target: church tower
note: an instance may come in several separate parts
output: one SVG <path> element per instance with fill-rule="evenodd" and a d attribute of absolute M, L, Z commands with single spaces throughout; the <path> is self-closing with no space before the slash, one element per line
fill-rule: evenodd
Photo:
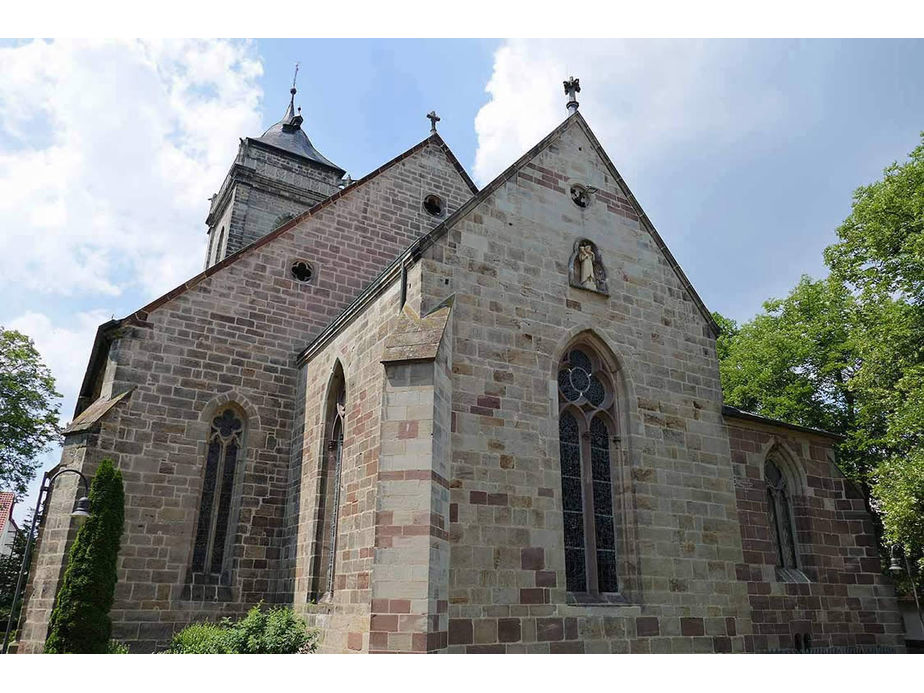
<path fill-rule="evenodd" d="M 218 193 L 212 196 L 208 218 L 208 239 L 205 267 L 209 267 L 253 242 L 287 221 L 338 191 L 345 171 L 328 160 L 315 149 L 302 127 L 303 119 L 293 102 L 297 92 L 294 79 L 288 106 L 282 119 L 256 138 L 241 138 L 238 153 Z"/>

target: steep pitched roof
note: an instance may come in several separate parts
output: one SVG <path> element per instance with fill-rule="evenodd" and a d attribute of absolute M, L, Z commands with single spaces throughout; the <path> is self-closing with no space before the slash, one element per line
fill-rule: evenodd
<path fill-rule="evenodd" d="M 12 523 L 13 527 L 16 526 L 12 519 L 12 511 L 15 500 L 15 494 L 11 492 L 0 492 L 0 534 L 1 536 L 8 522 Z"/>
<path fill-rule="evenodd" d="M 302 363 L 318 350 L 322 345 L 396 277 L 407 264 L 416 262 L 428 248 L 432 246 L 469 213 L 489 197 L 542 151 L 561 136 L 573 122 L 580 126 L 640 218 L 643 228 L 649 233 L 699 310 L 715 336 L 720 333 L 720 328 L 671 253 L 655 228 L 592 132 L 580 112 L 574 112 L 559 125 L 445 220 L 413 243 L 380 273 L 378 277 L 317 336 L 299 355 L 297 362 Z"/>
<path fill-rule="evenodd" d="M 439 147 L 470 190 L 474 196 L 479 192 L 477 187 L 446 143 L 438 133 L 432 132 L 428 137 L 347 187 L 325 199 L 254 242 L 206 269 L 185 282 L 150 302 L 135 312 L 123 318 L 105 323 L 98 328 L 87 369 L 79 393 L 75 417 L 91 402 L 86 400 L 90 395 L 97 372 L 104 364 L 109 342 L 114 334 L 124 326 L 134 324 L 145 324 L 150 312 L 188 291 L 202 281 L 232 265 L 248 254 L 272 241 L 304 220 L 313 216 L 333 203 L 350 194 L 392 167 L 432 144 Z"/>

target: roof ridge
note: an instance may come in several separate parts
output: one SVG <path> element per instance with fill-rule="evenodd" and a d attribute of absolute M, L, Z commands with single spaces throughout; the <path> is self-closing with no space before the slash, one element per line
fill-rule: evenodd
<path fill-rule="evenodd" d="M 321 201 L 260 238 L 192 277 L 185 282 L 150 302 L 130 315 L 146 314 L 140 318 L 145 319 L 150 312 L 183 293 L 205 279 L 215 274 L 250 252 L 270 242 L 295 226 L 303 220 L 309 218 L 405 159 L 424 148 L 432 141 L 436 142 L 459 171 L 464 174 L 464 180 L 474 194 L 479 191 L 443 139 L 437 133 L 433 133 L 423 140 L 356 181 Z"/>
<path fill-rule="evenodd" d="M 555 139 L 561 135 L 570 123 L 579 114 L 575 113 L 570 115 L 548 134 L 461 206 L 441 223 L 413 242 L 379 273 L 376 278 L 317 335 L 298 355 L 295 363 L 301 364 L 319 344 L 323 343 L 362 306 L 377 294 L 379 290 L 393 278 L 399 268 L 409 260 L 413 262 L 420 258 L 423 252 L 430 247 L 461 219 L 503 184 L 538 153 L 544 149 Z"/>

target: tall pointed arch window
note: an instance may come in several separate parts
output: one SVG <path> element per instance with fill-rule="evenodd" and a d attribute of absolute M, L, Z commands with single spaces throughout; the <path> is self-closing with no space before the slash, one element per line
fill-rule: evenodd
<path fill-rule="evenodd" d="M 324 429 L 324 436 L 317 507 L 318 511 L 312 591 L 313 597 L 317 599 L 333 594 L 338 540 L 343 453 L 345 406 L 345 380 L 341 365 L 337 361 L 328 390 Z"/>
<path fill-rule="evenodd" d="M 245 427 L 244 417 L 233 407 L 226 407 L 214 416 L 211 423 L 192 565 L 193 573 L 227 579 L 230 573 L 229 567 L 232 543 L 234 539 L 233 513 L 236 482 L 239 477 L 243 456 L 242 452 Z"/>
<path fill-rule="evenodd" d="M 567 351 L 559 367 L 558 378 L 559 406 L 559 434 L 566 579 L 567 591 L 574 593 L 600 595 L 619 592 L 613 474 L 614 446 L 618 437 L 615 389 L 613 381 L 596 353 L 585 344 Z"/>
<path fill-rule="evenodd" d="M 778 567 L 786 569 L 797 569 L 797 557 L 793 526 L 793 521 L 789 491 L 785 477 L 778 466 L 772 459 L 768 459 L 765 464 L 765 479 L 767 487 L 770 529 L 776 549 Z"/>

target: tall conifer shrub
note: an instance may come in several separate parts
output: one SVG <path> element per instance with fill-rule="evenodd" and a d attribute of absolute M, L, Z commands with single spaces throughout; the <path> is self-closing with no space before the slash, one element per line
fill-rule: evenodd
<path fill-rule="evenodd" d="M 116 563 L 124 521 L 124 492 L 121 472 L 115 469 L 111 460 L 103 460 L 92 482 L 90 493 L 91 513 L 85 524 L 80 528 L 70 551 L 68 565 L 52 611 L 44 652 L 49 653 L 107 653 L 112 629 L 109 612 L 113 602 L 115 585 L 117 580 Z"/>

